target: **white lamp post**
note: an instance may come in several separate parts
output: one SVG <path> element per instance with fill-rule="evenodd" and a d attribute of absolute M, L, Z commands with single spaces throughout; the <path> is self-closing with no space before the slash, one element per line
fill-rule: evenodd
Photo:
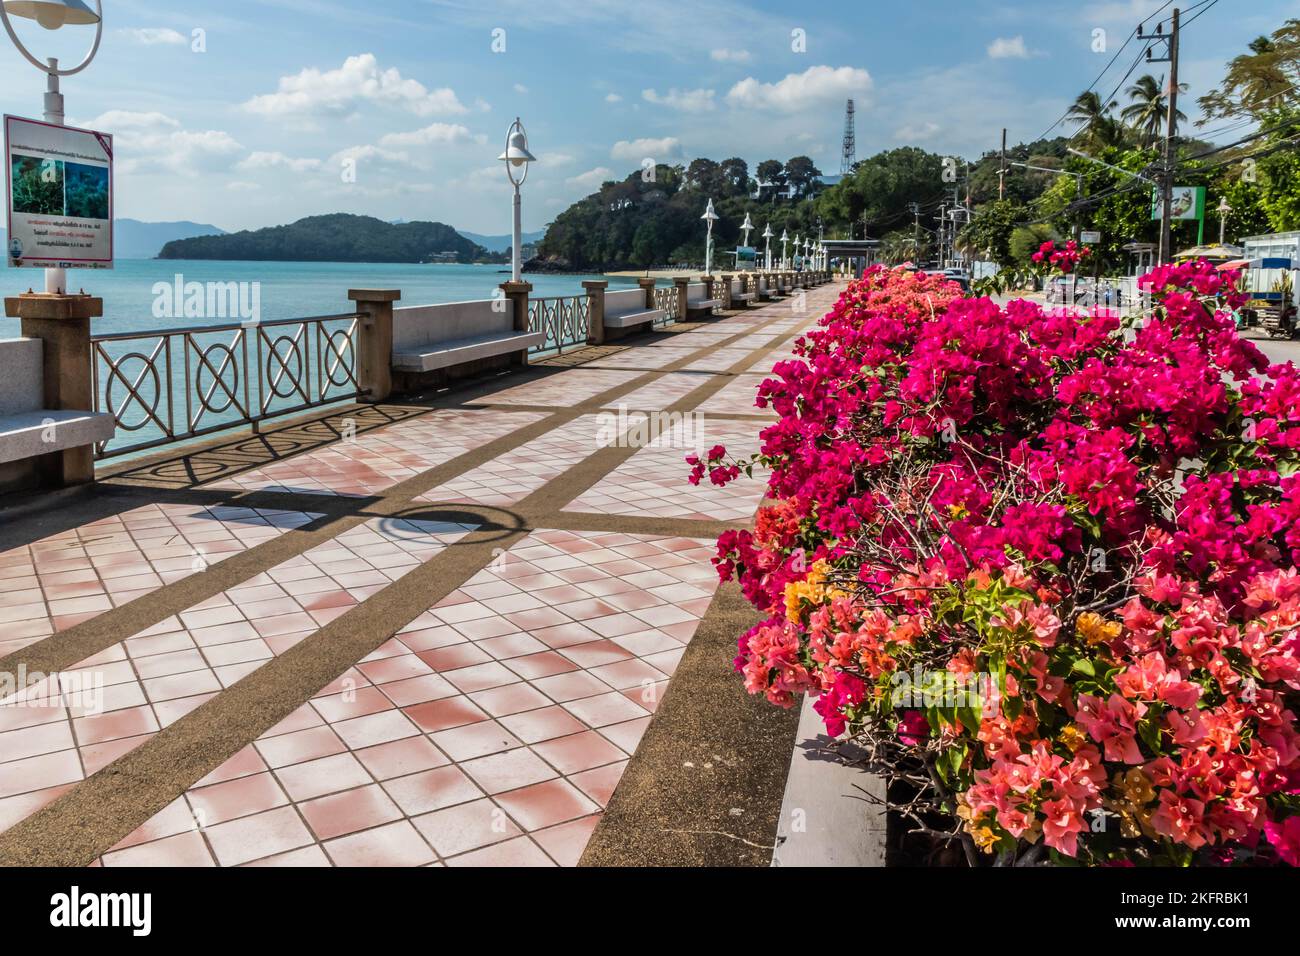
<path fill-rule="evenodd" d="M 706 237 L 706 251 L 705 274 L 712 275 L 713 244 L 712 233 L 713 225 L 719 218 L 715 211 L 711 198 L 707 202 L 706 209 L 701 218 L 706 221 L 707 230 Z"/>
<path fill-rule="evenodd" d="M 784 229 L 780 238 L 782 244 L 781 263 L 782 272 L 788 270 L 787 241 L 788 243 L 788 231 Z"/>
<path fill-rule="evenodd" d="M 527 134 L 517 117 L 507 132 L 506 149 L 497 159 L 505 162 L 508 177 L 514 188 L 513 207 L 512 281 L 517 282 L 521 280 L 521 245 L 522 241 L 520 188 L 527 177 L 529 163 L 536 161 L 536 157 L 528 150 Z"/>
<path fill-rule="evenodd" d="M 793 268 L 798 269 L 803 265 L 800 259 L 801 237 L 797 233 L 793 241 L 793 255 L 791 264 Z"/>
<path fill-rule="evenodd" d="M 753 224 L 749 213 L 747 212 L 741 227 L 743 233 L 742 246 L 748 247 L 748 237 L 750 232 L 756 228 Z"/>
<path fill-rule="evenodd" d="M 1221 197 L 1220 202 L 1216 209 L 1220 216 L 1220 226 L 1219 245 L 1223 246 L 1225 242 L 1225 231 L 1227 214 L 1231 212 L 1232 208 L 1228 203 L 1226 197 Z"/>
<path fill-rule="evenodd" d="M 4 0 L 0 5 L 0 17 L 11 40 L 26 59 L 47 76 L 47 90 L 44 97 L 44 121 L 57 126 L 64 125 L 64 101 L 60 89 L 60 77 L 73 75 L 85 69 L 97 54 L 102 34 L 102 11 L 101 0 L 95 0 L 95 10 L 91 9 L 83 0 Z M 59 69 L 57 58 L 49 58 L 43 63 L 29 51 L 18 36 L 10 20 L 11 16 L 34 20 L 45 29 L 54 30 L 66 25 L 96 25 L 96 32 L 90 50 L 80 64 L 71 69 Z M 61 268 L 46 269 L 45 288 L 46 293 L 62 294 L 66 288 L 66 271 Z"/>
<path fill-rule="evenodd" d="M 772 268 L 771 243 L 774 234 L 770 228 L 770 222 L 766 225 L 762 235 L 765 240 L 765 271 L 770 272 Z"/>

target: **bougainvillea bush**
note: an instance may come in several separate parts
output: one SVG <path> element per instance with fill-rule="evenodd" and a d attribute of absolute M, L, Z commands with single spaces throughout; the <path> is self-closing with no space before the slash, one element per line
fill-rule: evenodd
<path fill-rule="evenodd" d="M 874 766 L 919 795 L 904 808 L 915 829 L 961 846 L 969 864 L 1078 863 L 1092 865 L 1300 863 L 1300 744 L 1295 715 L 1300 677 L 1300 477 L 1300 376 L 1292 365 L 1274 366 L 1233 328 L 1236 276 L 1201 263 L 1159 268 L 1141 280 L 1155 307 L 1137 320 L 1046 313 L 1032 302 L 965 298 L 941 277 L 870 269 L 759 389 L 759 403 L 779 413 L 755 459 L 732 461 L 720 446 L 693 463 L 692 480 L 723 484 L 756 465 L 770 467 L 769 496 L 752 529 L 723 534 L 716 561 L 722 579 L 734 578 L 766 619 L 741 637 L 736 665 L 750 691 L 786 707 L 808 692 L 831 735 L 848 735 L 867 748 Z"/>

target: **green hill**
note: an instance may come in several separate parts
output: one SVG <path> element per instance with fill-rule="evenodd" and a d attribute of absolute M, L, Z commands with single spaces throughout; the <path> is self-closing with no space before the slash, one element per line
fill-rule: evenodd
<path fill-rule="evenodd" d="M 417 263 L 433 261 L 443 253 L 454 253 L 458 262 L 496 261 L 500 258 L 461 235 L 448 225 L 432 222 L 388 223 L 373 217 L 338 213 L 308 217 L 287 225 L 213 236 L 203 236 L 170 241 L 160 250 L 159 259 L 178 259 L 276 261 L 395 262 Z"/>

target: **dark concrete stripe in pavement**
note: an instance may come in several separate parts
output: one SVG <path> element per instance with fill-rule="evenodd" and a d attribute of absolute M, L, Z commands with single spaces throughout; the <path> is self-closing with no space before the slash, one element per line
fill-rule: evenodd
<path fill-rule="evenodd" d="M 732 668 L 737 637 L 760 619 L 733 582 L 722 585 L 684 654 L 646 732 L 586 848 L 580 866 L 767 866 L 770 862 L 798 718 L 797 710 L 783 710 L 748 694 Z"/>

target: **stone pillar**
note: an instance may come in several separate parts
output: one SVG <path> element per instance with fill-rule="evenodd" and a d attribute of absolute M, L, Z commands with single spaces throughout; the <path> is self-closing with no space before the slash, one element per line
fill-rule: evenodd
<path fill-rule="evenodd" d="M 365 393 L 364 399 L 373 402 L 384 402 L 392 393 L 392 370 L 394 303 L 401 298 L 400 290 L 350 289 L 347 294 L 354 303 L 356 313 L 361 316 L 356 344 L 356 375 L 358 388 Z"/>
<path fill-rule="evenodd" d="M 588 316 L 589 324 L 588 343 L 592 345 L 599 345 L 604 343 L 604 328 L 605 292 L 608 286 L 608 280 L 588 280 L 581 282 L 588 296 Z"/>
<path fill-rule="evenodd" d="M 722 274 L 720 277 L 721 295 L 717 296 L 721 301 L 723 310 L 729 310 L 733 309 L 732 301 L 731 284 L 732 276 L 728 274 Z"/>
<path fill-rule="evenodd" d="M 691 284 L 689 278 L 683 277 L 676 277 L 673 281 L 676 289 L 677 299 L 677 309 L 674 317 L 677 321 L 682 322 L 686 321 L 688 316 L 688 286 Z"/>
<path fill-rule="evenodd" d="M 645 308 L 652 311 L 655 307 L 654 292 L 657 282 L 655 278 L 642 277 L 637 280 L 645 295 Z"/>
<path fill-rule="evenodd" d="M 528 328 L 528 317 L 529 297 L 533 287 L 530 283 L 524 280 L 508 280 L 499 286 L 504 292 L 506 298 L 512 303 L 513 323 L 514 330 L 518 332 L 526 332 Z M 518 367 L 526 366 L 528 362 L 528 351 L 524 349 L 512 354 L 511 365 Z"/>
<path fill-rule="evenodd" d="M 90 319 L 103 316 L 103 299 L 82 294 L 78 295 L 28 294 L 5 298 L 6 317 L 20 318 L 21 336 L 43 340 L 43 406 L 50 410 L 95 411 L 92 348 L 90 338 Z M 87 445 L 42 455 L 37 465 L 43 485 L 66 486 L 94 481 L 93 446 Z"/>

